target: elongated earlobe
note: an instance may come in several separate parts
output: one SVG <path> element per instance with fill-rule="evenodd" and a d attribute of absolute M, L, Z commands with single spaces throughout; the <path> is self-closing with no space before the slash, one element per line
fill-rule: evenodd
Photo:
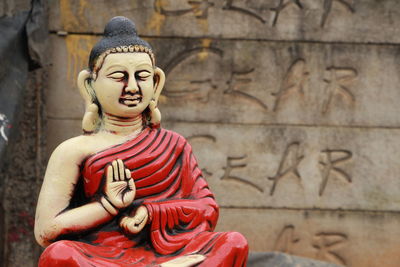
<path fill-rule="evenodd" d="M 95 93 L 93 89 L 89 83 L 91 74 L 88 70 L 82 70 L 78 76 L 77 84 L 79 89 L 79 91 L 85 102 L 85 108 L 86 110 L 82 122 L 82 129 L 84 133 L 89 134 L 94 132 L 97 128 L 99 124 L 99 116 L 98 112 L 99 108 L 95 102 Z"/>
<path fill-rule="evenodd" d="M 157 67 L 155 70 L 155 78 L 156 76 L 154 87 L 154 96 L 150 103 L 149 107 L 150 109 L 150 123 L 155 126 L 160 124 L 161 120 L 161 113 L 157 106 L 158 104 L 159 97 L 164 86 L 165 82 L 165 75 L 164 73 L 161 69 Z"/>

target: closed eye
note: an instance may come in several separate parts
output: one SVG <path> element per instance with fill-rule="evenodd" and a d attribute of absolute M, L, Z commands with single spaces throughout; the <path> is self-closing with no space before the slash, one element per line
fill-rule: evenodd
<path fill-rule="evenodd" d="M 125 72 L 117 71 L 112 73 L 108 75 L 107 76 L 107 77 L 118 81 L 121 81 L 127 78 L 127 74 Z"/>
<path fill-rule="evenodd" d="M 140 70 L 142 71 L 137 71 L 135 74 L 136 79 L 143 81 L 144 81 L 151 76 L 151 72 L 150 72 L 146 70 Z"/>

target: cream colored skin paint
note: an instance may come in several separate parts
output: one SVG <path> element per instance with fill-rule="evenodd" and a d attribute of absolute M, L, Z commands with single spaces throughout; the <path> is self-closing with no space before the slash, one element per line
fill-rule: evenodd
<path fill-rule="evenodd" d="M 114 160 L 106 171 L 106 181 L 102 199 L 98 201 L 91 202 L 76 208 L 66 210 L 70 203 L 74 190 L 79 178 L 80 166 L 84 159 L 88 156 L 115 145 L 120 144 L 137 136 L 143 130 L 143 111 L 149 106 L 151 113 L 151 122 L 156 123 L 161 120 L 161 114 L 157 107 L 158 98 L 164 85 L 165 75 L 161 69 L 153 67 L 149 54 L 133 52 L 135 53 L 116 53 L 107 55 L 95 79 L 90 82 L 91 73 L 85 69 L 78 75 L 78 87 L 85 100 L 87 108 L 82 124 L 84 131 L 93 133 L 72 138 L 60 144 L 51 155 L 47 168 L 37 205 L 35 221 L 35 238 L 41 246 L 46 247 L 61 234 L 82 232 L 96 227 L 112 219 L 119 211 L 113 207 L 120 209 L 127 207 L 134 200 L 136 191 L 130 171 L 126 168 L 121 160 Z M 120 227 L 133 234 L 138 233 L 144 228 L 148 219 L 148 212 L 146 206 L 141 206 L 134 213 L 124 217 L 120 221 Z M 192 266 L 204 260 L 205 256 L 196 254 L 184 256 L 162 264 L 165 267 L 182 266 L 180 267 Z M 102 118 L 99 122 L 98 111 L 99 107 L 93 103 L 94 96 L 101 106 Z M 141 97 L 129 93 L 137 93 L 140 87 Z M 120 190 L 122 185 L 126 190 Z M 120 192 L 127 192 L 123 196 Z"/>

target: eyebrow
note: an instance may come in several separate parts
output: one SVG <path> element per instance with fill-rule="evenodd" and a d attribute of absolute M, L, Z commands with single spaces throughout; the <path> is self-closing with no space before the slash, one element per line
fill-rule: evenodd
<path fill-rule="evenodd" d="M 141 63 L 136 66 L 137 68 L 144 67 L 148 67 L 152 69 L 154 67 L 152 65 L 146 62 L 142 62 L 144 63 Z"/>
<path fill-rule="evenodd" d="M 120 67 L 125 68 L 125 66 L 118 64 L 114 64 L 110 66 L 105 70 L 106 72 L 115 67 Z"/>
<path fill-rule="evenodd" d="M 150 64 L 146 62 L 143 62 L 139 63 L 136 67 L 136 68 L 140 68 L 145 67 L 151 69 L 153 69 L 153 66 Z M 105 69 L 106 72 L 115 67 L 125 68 L 128 67 L 120 64 L 114 64 Z"/>

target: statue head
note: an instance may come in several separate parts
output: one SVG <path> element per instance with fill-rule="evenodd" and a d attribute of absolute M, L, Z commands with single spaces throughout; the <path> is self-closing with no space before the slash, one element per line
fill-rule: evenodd
<path fill-rule="evenodd" d="M 130 20 L 124 17 L 114 17 L 109 21 L 105 27 L 103 38 L 92 48 L 89 58 L 89 68 L 80 72 L 78 79 L 78 87 L 82 96 L 85 100 L 87 111 L 98 114 L 95 122 L 92 115 L 90 120 L 84 118 L 82 125 L 84 131 L 89 132 L 95 131 L 99 126 L 100 119 L 104 113 L 123 118 L 127 118 L 142 115 L 145 123 L 152 124 L 159 124 L 161 118 L 161 114 L 157 108 L 158 99 L 165 81 L 165 76 L 162 70 L 155 66 L 155 58 L 151 46 L 145 41 L 138 36 L 134 23 Z"/>

